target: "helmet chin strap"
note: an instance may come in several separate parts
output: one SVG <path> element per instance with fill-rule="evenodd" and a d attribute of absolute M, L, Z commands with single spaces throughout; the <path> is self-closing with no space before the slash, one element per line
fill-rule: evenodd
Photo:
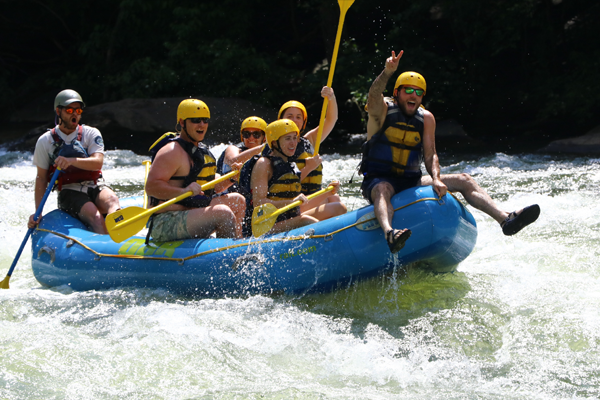
<path fill-rule="evenodd" d="M 187 130 L 186 124 L 184 119 L 184 125 L 182 126 L 182 130 L 190 141 L 196 145 L 200 142 L 195 140 L 189 135 L 189 134 Z"/>

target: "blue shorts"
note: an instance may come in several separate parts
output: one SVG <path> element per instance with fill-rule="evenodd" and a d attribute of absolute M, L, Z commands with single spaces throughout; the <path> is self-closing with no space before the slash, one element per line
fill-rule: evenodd
<path fill-rule="evenodd" d="M 372 204 L 371 192 L 376 185 L 383 182 L 386 182 L 392 185 L 395 193 L 396 194 L 402 191 L 419 185 L 420 183 L 421 177 L 408 178 L 404 177 L 391 177 L 381 176 L 369 177 L 365 177 L 361 186 L 362 193 L 364 198 L 366 199 Z"/>

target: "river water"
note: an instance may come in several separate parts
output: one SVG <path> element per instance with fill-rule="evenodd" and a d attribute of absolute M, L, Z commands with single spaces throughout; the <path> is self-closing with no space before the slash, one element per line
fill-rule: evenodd
<path fill-rule="evenodd" d="M 452 274 L 434 275 L 408 266 L 335 292 L 297 297 L 283 296 L 203 299 L 181 298 L 165 291 L 123 288 L 105 291 L 74 292 L 66 288 L 44 288 L 35 279 L 31 271 L 31 248 L 27 245 L 10 281 L 11 289 L 0 291 L 0 399 L 515 399 L 599 398 L 600 394 L 600 245 L 600 159 L 587 158 L 559 158 L 533 154 L 497 155 L 456 158 L 442 155 L 443 173 L 470 172 L 503 208 L 510 211 L 537 202 L 543 211 L 538 221 L 514 237 L 504 237 L 495 221 L 469 206 L 478 224 L 479 237 L 473 253 Z M 33 185 L 35 174 L 31 154 L 0 151 L 0 240 L 0 274 L 3 279 L 25 235 L 27 217 L 33 212 Z M 103 171 L 107 180 L 121 197 L 142 194 L 144 170 L 141 163 L 145 158 L 126 151 L 108 151 Z M 344 200 L 352 210 L 366 204 L 358 194 L 358 184 L 347 185 L 359 156 L 325 155 L 324 172 L 326 181 L 336 178 L 344 181 Z M 54 192 L 46 204 L 45 213 L 57 207 Z"/>

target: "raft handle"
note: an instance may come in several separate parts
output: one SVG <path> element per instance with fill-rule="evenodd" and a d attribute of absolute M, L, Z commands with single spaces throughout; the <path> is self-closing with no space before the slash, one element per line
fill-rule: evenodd
<path fill-rule="evenodd" d="M 47 246 L 43 246 L 38 252 L 38 258 L 40 258 L 43 252 L 47 253 L 50 257 L 51 261 L 51 263 L 54 263 L 55 259 L 55 250 Z"/>

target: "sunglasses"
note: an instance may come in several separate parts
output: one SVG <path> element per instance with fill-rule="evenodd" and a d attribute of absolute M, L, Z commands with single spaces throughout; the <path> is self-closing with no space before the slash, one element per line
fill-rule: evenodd
<path fill-rule="evenodd" d="M 197 124 L 202 122 L 206 124 L 208 124 L 210 120 L 210 118 L 203 117 L 205 118 L 189 118 L 189 119 L 192 123 Z"/>
<path fill-rule="evenodd" d="M 246 139 L 250 138 L 250 136 L 252 136 L 256 139 L 260 139 L 265 134 L 261 131 L 243 131 L 242 134 L 243 138 Z"/>
<path fill-rule="evenodd" d="M 424 91 L 423 89 L 416 89 L 412 88 L 404 87 L 404 90 L 406 94 L 412 94 L 414 91 L 416 95 L 420 97 L 421 96 L 423 95 Z"/>
<path fill-rule="evenodd" d="M 74 113 L 78 115 L 81 115 L 83 113 L 83 109 L 79 108 L 64 108 L 65 112 L 69 113 L 67 114 L 72 114 Z"/>

